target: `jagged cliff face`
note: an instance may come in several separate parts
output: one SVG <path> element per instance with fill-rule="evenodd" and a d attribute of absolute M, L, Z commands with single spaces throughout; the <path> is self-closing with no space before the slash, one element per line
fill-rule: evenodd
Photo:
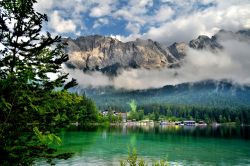
<path fill-rule="evenodd" d="M 169 50 L 169 51 L 172 55 L 173 56 L 178 60 L 182 59 L 186 56 L 186 52 L 188 48 L 188 45 L 186 43 L 182 42 L 183 43 L 175 43 L 168 47 L 167 50 Z"/>
<path fill-rule="evenodd" d="M 196 49 L 208 49 L 212 50 L 221 49 L 222 47 L 217 41 L 215 37 L 210 38 L 207 36 L 202 35 L 200 36 L 196 39 L 190 41 L 189 43 L 189 47 Z"/>
<path fill-rule="evenodd" d="M 236 33 L 231 32 L 227 31 L 221 30 L 214 36 L 210 38 L 207 36 L 199 36 L 197 39 L 191 40 L 188 44 L 184 43 L 175 43 L 170 46 L 166 47 L 162 46 L 160 43 L 153 41 L 149 39 L 147 40 L 137 39 L 134 41 L 124 43 L 116 39 L 110 37 L 106 37 L 97 35 L 92 36 L 80 37 L 74 40 L 72 39 L 66 39 L 68 44 L 67 51 L 69 54 L 69 60 L 67 63 L 68 67 L 78 68 L 85 71 L 90 70 L 96 70 L 101 71 L 105 73 L 112 74 L 116 74 L 119 69 L 135 68 L 139 68 L 154 69 L 168 67 L 175 67 L 180 66 L 180 62 L 186 55 L 188 48 L 199 49 L 208 49 L 214 51 L 219 50 L 223 48 L 219 41 L 233 39 L 233 38 L 242 39 L 250 36 L 250 30 L 243 30 Z"/>
<path fill-rule="evenodd" d="M 100 70 L 104 72 L 111 72 L 116 70 L 120 68 L 147 68 L 147 69 L 167 67 L 174 63 L 178 61 L 174 56 L 166 50 L 162 48 L 160 44 L 151 40 L 144 40 L 138 39 L 135 41 L 124 43 L 116 39 L 96 35 L 94 36 L 80 37 L 75 40 L 67 39 L 68 44 L 69 60 L 68 65 L 81 69 L 86 70 Z"/>

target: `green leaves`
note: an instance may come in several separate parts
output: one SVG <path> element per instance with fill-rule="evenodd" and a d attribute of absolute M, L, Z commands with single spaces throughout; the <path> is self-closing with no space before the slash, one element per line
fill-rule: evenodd
<path fill-rule="evenodd" d="M 137 108 L 137 105 L 135 100 L 132 100 L 128 103 L 131 109 L 131 112 L 136 112 Z"/>
<path fill-rule="evenodd" d="M 68 74 L 62 72 L 62 63 L 66 62 L 68 58 L 63 49 L 60 36 L 52 37 L 48 31 L 45 35 L 40 33 L 42 28 L 43 21 L 47 21 L 47 16 L 34 11 L 33 5 L 37 0 L 0 0 L 0 41 L 4 49 L 0 48 L 0 130 L 0 152 L 6 152 L 7 165 L 30 165 L 35 158 L 50 155 L 47 145 L 54 144 L 62 144 L 61 139 L 53 133 L 57 132 L 59 127 L 63 127 L 74 121 L 97 120 L 97 110 L 95 104 L 90 100 L 77 95 L 68 93 L 66 90 L 76 85 L 76 81 L 74 79 L 68 83 L 64 83 L 67 79 Z M 22 147 L 22 155 L 16 150 L 9 147 Z M 52 73 L 58 77 L 54 79 L 50 79 L 48 75 Z M 24 136 L 28 139 L 25 141 L 20 141 L 20 137 Z M 39 141 L 44 145 L 34 144 Z M 15 161 L 11 160 L 15 157 Z M 26 163 L 23 161 L 30 161 Z"/>
<path fill-rule="evenodd" d="M 10 110 L 12 106 L 9 102 L 7 102 L 1 95 L 0 104 L 0 108 L 4 109 L 3 110 L 3 111 Z"/>
<path fill-rule="evenodd" d="M 137 161 L 137 157 L 138 159 L 137 153 L 135 148 L 134 147 L 131 151 L 129 148 L 129 155 L 127 161 L 128 162 L 130 166 L 136 166 L 137 164 L 136 165 Z"/>
<path fill-rule="evenodd" d="M 41 89 L 52 90 L 57 87 L 62 87 L 67 76 L 67 74 L 61 72 L 61 64 L 67 61 L 68 57 L 63 50 L 63 44 L 60 43 L 61 37 L 57 36 L 55 37 L 51 37 L 50 33 L 43 35 L 39 33 L 42 27 L 42 22 L 47 20 L 47 16 L 34 11 L 33 4 L 37 1 L 33 0 L 4 0 L 0 2 L 0 25 L 1 29 L 0 34 L 0 41 L 3 45 L 5 49 L 1 50 L 0 65 L 3 69 L 0 73 L 0 78 L 5 79 L 11 74 L 24 83 L 28 83 L 32 86 Z M 52 80 L 45 75 L 50 72 L 59 74 L 55 80 Z M 13 24 L 14 26 L 8 29 L 6 21 Z M 75 86 L 77 84 L 71 84 L 71 86 Z"/>
<path fill-rule="evenodd" d="M 136 149 L 134 148 L 131 150 L 129 147 L 128 156 L 127 160 L 120 160 L 120 166 L 126 166 L 128 163 L 128 166 L 148 166 L 147 162 L 142 158 L 140 159 L 138 159 L 138 155 Z M 165 160 L 162 160 L 158 161 L 153 161 L 152 166 L 170 166 L 170 164 Z"/>
<path fill-rule="evenodd" d="M 44 134 L 41 132 L 39 130 L 36 126 L 35 128 L 34 126 L 33 131 L 37 137 L 39 141 L 43 144 L 47 145 L 56 144 L 61 145 L 62 143 L 61 139 L 57 136 L 54 134 L 52 134 L 48 132 L 45 134 Z"/>

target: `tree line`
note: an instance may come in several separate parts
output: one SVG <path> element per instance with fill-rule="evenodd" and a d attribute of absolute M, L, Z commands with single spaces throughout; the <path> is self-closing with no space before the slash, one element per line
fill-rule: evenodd
<path fill-rule="evenodd" d="M 138 121 L 146 119 L 157 121 L 164 121 L 162 120 L 173 121 L 193 120 L 197 121 L 204 121 L 209 124 L 214 122 L 221 123 L 225 123 L 236 122 L 237 125 L 243 124 L 250 125 L 250 107 L 237 106 L 228 108 L 228 107 L 207 106 L 193 105 L 169 104 L 170 103 L 160 104 L 149 104 L 137 105 L 136 100 L 132 100 L 128 103 L 129 109 L 120 109 L 116 106 L 112 107 L 109 107 L 109 109 L 114 110 L 118 110 L 122 112 L 127 112 L 128 116 L 128 120 L 134 120 Z"/>
<path fill-rule="evenodd" d="M 199 121 L 199 120 L 203 120 L 207 122 L 208 123 L 217 122 L 221 123 L 232 122 L 236 122 L 239 124 L 250 124 L 250 108 L 248 107 L 240 107 L 224 108 L 212 107 L 208 106 L 190 105 L 167 104 L 166 104 L 152 104 L 148 105 L 144 105 L 139 108 L 144 110 L 145 115 L 150 115 L 157 118 L 154 120 L 159 120 L 161 117 L 170 120 L 182 120 L 187 119 Z"/>

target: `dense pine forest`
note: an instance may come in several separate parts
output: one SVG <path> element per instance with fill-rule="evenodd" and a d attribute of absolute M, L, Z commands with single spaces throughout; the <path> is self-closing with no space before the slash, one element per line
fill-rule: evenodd
<path fill-rule="evenodd" d="M 151 119 L 177 120 L 193 119 L 198 121 L 204 119 L 207 123 L 218 122 L 222 123 L 227 122 L 236 122 L 239 124 L 249 124 L 250 110 L 249 96 L 250 92 L 250 87 L 234 84 L 228 80 L 220 81 L 216 81 L 209 80 L 190 84 L 182 84 L 174 86 L 169 85 L 162 88 L 143 90 L 122 90 L 111 88 L 87 89 L 71 88 L 79 94 L 85 94 L 94 100 L 100 110 L 106 110 L 110 109 L 115 110 L 118 112 L 127 112 L 131 110 L 128 103 L 132 100 L 135 100 L 137 104 L 138 110 L 143 110 L 143 115 Z M 158 118 L 154 118 L 156 113 Z"/>

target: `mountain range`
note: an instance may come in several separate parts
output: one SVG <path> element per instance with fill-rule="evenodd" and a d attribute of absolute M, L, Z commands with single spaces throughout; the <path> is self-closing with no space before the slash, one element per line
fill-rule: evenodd
<path fill-rule="evenodd" d="M 161 88 L 157 88 L 142 90 L 136 90 L 116 89 L 112 87 L 94 88 L 84 88 L 79 87 L 73 90 L 79 93 L 79 94 L 83 94 L 93 99 L 101 110 L 106 108 L 110 106 L 113 107 L 118 108 L 124 111 L 129 109 L 128 103 L 133 99 L 137 102 L 139 106 L 154 105 L 154 104 L 163 105 L 168 104 L 172 105 L 195 106 L 208 107 L 225 109 L 250 108 L 250 86 L 242 86 L 238 84 L 235 84 L 228 80 L 215 81 L 213 80 L 204 80 L 204 81 L 193 83 L 185 83 L 177 85 L 167 85 Z"/>
<path fill-rule="evenodd" d="M 74 39 L 69 38 L 64 40 L 68 43 L 68 47 L 66 49 L 69 56 L 69 61 L 66 63 L 69 68 L 77 68 L 84 71 L 100 71 L 107 74 L 112 75 L 117 74 L 120 69 L 140 68 L 151 69 L 172 68 L 181 66 L 182 59 L 185 58 L 188 48 L 197 49 L 197 50 L 204 49 L 215 52 L 219 50 L 223 49 L 223 47 L 220 43 L 221 41 L 225 41 L 233 39 L 242 40 L 250 40 L 250 30 L 241 30 L 235 33 L 230 31 L 220 30 L 220 31 L 210 38 L 210 37 L 204 35 L 198 36 L 198 38 L 192 40 L 188 43 L 183 42 L 179 43 L 174 43 L 170 46 L 166 46 L 150 39 L 145 40 L 141 39 L 136 39 L 135 41 L 123 42 L 118 40 L 114 38 L 97 35 L 85 36 Z"/>
<path fill-rule="evenodd" d="M 221 30 L 212 37 L 201 35 L 187 43 L 183 42 L 179 43 L 174 43 L 170 46 L 166 46 L 150 39 L 146 40 L 138 39 L 128 42 L 123 42 L 113 38 L 97 35 L 80 37 L 75 39 L 68 38 L 64 39 L 68 44 L 66 50 L 69 55 L 69 60 L 66 64 L 67 68 L 79 69 L 84 72 L 99 71 L 108 76 L 116 77 L 122 69 L 136 69 L 140 68 L 149 69 L 178 68 L 182 66 L 182 61 L 187 55 L 188 49 L 201 50 L 207 50 L 215 53 L 224 49 L 221 43 L 227 41 L 233 40 L 244 41 L 250 43 L 250 30 L 242 30 L 235 32 Z M 184 83 L 177 85 L 167 85 L 163 87 L 143 90 L 137 90 L 115 89 L 114 87 L 90 88 L 84 88 L 79 86 L 71 90 L 80 94 L 84 94 L 93 99 L 101 109 L 110 106 L 118 107 L 124 110 L 129 109 L 127 104 L 131 99 L 135 99 L 141 106 L 149 104 L 163 104 L 194 105 L 226 108 L 241 107 L 250 107 L 250 86 L 234 84 L 231 80 L 204 80 L 196 83 Z"/>

